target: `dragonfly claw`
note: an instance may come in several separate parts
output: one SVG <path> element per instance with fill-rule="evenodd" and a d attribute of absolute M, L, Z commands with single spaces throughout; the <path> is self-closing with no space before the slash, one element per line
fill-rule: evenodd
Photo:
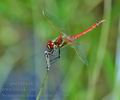
<path fill-rule="evenodd" d="M 51 66 L 47 66 L 47 71 L 51 70 L 48 68 Z"/>
<path fill-rule="evenodd" d="M 47 67 L 47 71 L 51 70 L 50 69 L 50 65 L 48 63 L 46 69 Z"/>

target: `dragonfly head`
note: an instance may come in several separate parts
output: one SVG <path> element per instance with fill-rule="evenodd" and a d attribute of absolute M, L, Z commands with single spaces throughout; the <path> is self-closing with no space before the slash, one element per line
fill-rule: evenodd
<path fill-rule="evenodd" d="M 54 42 L 51 40 L 49 40 L 47 44 L 47 48 L 50 50 L 52 50 L 54 47 Z"/>

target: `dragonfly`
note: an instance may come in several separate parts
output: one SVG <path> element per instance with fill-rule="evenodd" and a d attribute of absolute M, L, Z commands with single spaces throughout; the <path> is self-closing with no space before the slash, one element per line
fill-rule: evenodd
<path fill-rule="evenodd" d="M 52 64 L 52 63 L 56 61 L 56 59 L 59 59 L 60 57 L 60 52 L 61 48 L 67 45 L 74 44 L 75 40 L 79 39 L 80 37 L 91 31 L 97 27 L 106 20 L 101 20 L 97 22 L 92 25 L 84 31 L 76 34 L 70 35 L 71 36 L 64 34 L 66 33 L 60 32 L 60 33 L 58 37 L 52 40 L 49 40 L 47 43 L 46 48 L 47 48 L 44 53 L 45 55 L 47 66 L 47 70 L 50 70 L 50 68 Z M 50 60 L 51 55 L 52 55 L 56 52 L 58 51 L 58 57 L 57 55 L 54 59 Z"/>

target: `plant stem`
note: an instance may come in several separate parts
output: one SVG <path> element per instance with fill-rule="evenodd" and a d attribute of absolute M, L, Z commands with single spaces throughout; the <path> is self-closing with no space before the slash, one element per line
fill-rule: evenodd
<path fill-rule="evenodd" d="M 42 94 L 44 91 L 44 89 L 46 85 L 48 77 L 48 74 L 47 71 L 45 75 L 42 83 L 40 89 L 36 98 L 36 100 L 40 100 L 40 98 Z"/>
<path fill-rule="evenodd" d="M 109 30 L 110 21 L 111 13 L 111 5 L 112 1 L 110 0 L 104 0 L 104 18 L 106 21 L 103 25 L 101 35 L 99 44 L 98 48 L 97 55 L 95 63 L 95 68 L 94 66 L 92 77 L 90 77 L 89 81 L 89 85 L 88 96 L 87 100 L 94 100 L 94 98 L 96 90 L 96 83 L 98 78 L 100 74 L 101 69 L 103 62 L 104 57 L 106 50 L 107 43 Z"/>

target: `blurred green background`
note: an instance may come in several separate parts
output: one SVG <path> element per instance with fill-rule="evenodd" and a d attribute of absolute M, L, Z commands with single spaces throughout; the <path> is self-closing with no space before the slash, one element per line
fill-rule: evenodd
<path fill-rule="evenodd" d="M 62 49 L 61 50 L 61 56 L 60 60 L 55 63 L 48 74 L 48 79 L 47 84 L 45 87 L 46 91 L 40 96 L 43 96 L 42 100 L 48 99 L 49 100 L 120 100 L 120 37 L 120 0 L 1 0 L 0 3 L 0 92 L 5 88 L 5 84 L 12 82 L 16 80 L 19 82 L 25 78 L 24 81 L 35 82 L 34 84 L 36 91 L 36 97 L 41 86 L 42 81 L 44 80 L 44 76 L 46 71 L 46 65 L 44 55 L 44 51 L 46 44 L 48 40 L 56 38 L 59 34 L 59 32 L 64 32 L 69 35 L 70 35 L 84 31 L 86 29 L 94 23 L 102 19 L 107 21 L 101 25 L 76 41 L 89 48 L 85 54 L 87 57 L 89 63 L 88 66 L 82 63 L 74 50 L 68 46 Z M 36 100 L 28 98 L 26 94 L 26 97 L 22 98 L 13 96 L 10 100 Z M 9 100 L 2 98 L 7 98 L 0 94 L 0 100 Z M 25 93 L 30 95 L 32 94 L 27 93 L 30 87 L 26 89 Z M 30 78 L 34 76 L 36 78 Z"/>

